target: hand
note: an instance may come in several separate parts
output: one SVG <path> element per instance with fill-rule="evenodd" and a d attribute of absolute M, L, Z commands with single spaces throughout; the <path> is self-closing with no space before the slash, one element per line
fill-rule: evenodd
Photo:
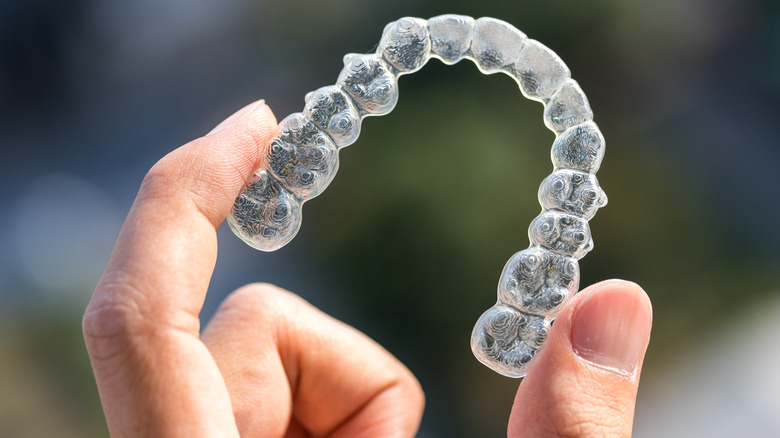
<path fill-rule="evenodd" d="M 294 295 L 269 285 L 256 284 L 244 287 L 227 298 L 201 335 L 198 318 L 217 256 L 216 228 L 227 215 L 235 198 L 261 158 L 261 148 L 273 134 L 277 122 L 264 102 L 255 102 L 229 118 L 207 135 L 180 148 L 160 160 L 148 173 L 119 236 L 105 272 L 84 315 L 83 330 L 111 436 L 238 436 L 281 437 L 325 436 L 340 437 L 411 437 L 416 433 L 425 402 L 418 382 L 399 361 L 363 334 L 327 316 Z M 557 319 L 546 347 L 518 392 L 509 426 L 510 436 L 629 436 L 640 367 L 649 334 L 650 303 L 639 287 L 625 282 L 611 282 L 577 295 Z"/>
<path fill-rule="evenodd" d="M 83 328 L 109 430 L 114 437 L 180 436 L 187 437 L 244 436 L 272 437 L 319 436 L 349 437 L 366 436 L 399 437 L 414 436 L 424 407 L 422 391 L 411 373 L 386 351 L 359 332 L 323 314 L 298 297 L 268 285 L 249 285 L 228 297 L 201 336 L 198 318 L 217 256 L 216 227 L 222 222 L 261 156 L 260 149 L 273 133 L 277 123 L 269 108 L 259 101 L 229 118 L 208 135 L 179 148 L 158 162 L 145 178 L 84 317 Z"/>

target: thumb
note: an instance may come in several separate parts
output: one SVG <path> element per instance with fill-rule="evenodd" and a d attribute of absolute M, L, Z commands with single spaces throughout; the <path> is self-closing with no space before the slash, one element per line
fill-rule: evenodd
<path fill-rule="evenodd" d="M 508 432 L 509 438 L 550 436 L 583 437 L 598 436 L 631 437 L 635 402 L 642 362 L 649 339 L 652 321 L 652 311 L 649 298 L 637 284 L 619 280 L 611 280 L 588 287 L 575 297 L 556 319 L 545 347 L 540 351 L 535 363 L 518 390 L 510 418 Z"/>

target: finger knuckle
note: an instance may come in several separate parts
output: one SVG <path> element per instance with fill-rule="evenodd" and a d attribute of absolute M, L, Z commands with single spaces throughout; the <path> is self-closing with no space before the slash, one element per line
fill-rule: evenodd
<path fill-rule="evenodd" d="M 93 360 L 106 360 L 120 354 L 125 354 L 150 342 L 168 329 L 179 332 L 197 333 L 198 329 L 197 319 L 148 299 L 148 295 L 144 293 L 130 281 L 122 281 L 109 275 L 99 286 L 82 319 L 82 331 L 88 352 Z"/>
<path fill-rule="evenodd" d="M 159 196 L 160 192 L 167 189 L 172 186 L 176 186 L 182 170 L 181 165 L 174 157 L 178 152 L 174 151 L 161 159 L 156 163 L 152 167 L 145 176 L 141 184 L 141 189 L 139 195 L 151 197 Z"/>
<path fill-rule="evenodd" d="M 108 360 L 127 350 L 127 345 L 133 333 L 139 333 L 141 324 L 137 309 L 131 302 L 112 301 L 112 302 L 91 303 L 82 320 L 82 329 L 86 346 L 91 358 L 99 361 Z"/>

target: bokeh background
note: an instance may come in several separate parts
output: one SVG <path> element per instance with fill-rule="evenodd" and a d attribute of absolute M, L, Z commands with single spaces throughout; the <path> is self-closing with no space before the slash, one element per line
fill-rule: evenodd
<path fill-rule="evenodd" d="M 414 1 L 119 0 L 11 0 L 0 5 L 0 437 L 98 437 L 107 433 L 80 332 L 80 318 L 145 171 L 166 152 L 206 132 L 241 106 L 264 97 L 279 117 L 301 110 L 306 92 L 335 82 L 345 53 L 372 51 L 385 24 L 402 16 L 429 17 L 445 13 L 500 17 L 552 48 L 564 59 L 587 94 L 607 141 L 607 155 L 598 176 L 611 201 L 591 222 L 596 249 L 581 261 L 583 285 L 615 276 L 643 284 L 654 304 L 655 325 L 640 388 L 635 437 L 780 436 L 780 300 L 778 282 L 780 275 L 780 3 L 772 0 Z M 536 186 L 552 169 L 548 155 L 554 135 L 543 127 L 541 104 L 523 99 L 515 83 L 505 75 L 482 76 L 470 61 L 448 67 L 434 59 L 421 72 L 401 78 L 399 104 L 389 116 L 365 119 L 360 140 L 341 154 L 341 170 L 327 192 L 306 204 L 304 225 L 296 241 L 274 254 L 259 253 L 245 246 L 223 226 L 219 231 L 220 255 L 203 315 L 204 323 L 227 293 L 249 281 L 270 281 L 294 291 L 381 342 L 418 376 L 428 397 L 421 437 L 499 437 L 504 431 L 517 382 L 492 373 L 473 358 L 467 343 L 473 323 L 494 301 L 497 278 L 508 256 L 527 246 L 526 227 L 537 213 Z"/>

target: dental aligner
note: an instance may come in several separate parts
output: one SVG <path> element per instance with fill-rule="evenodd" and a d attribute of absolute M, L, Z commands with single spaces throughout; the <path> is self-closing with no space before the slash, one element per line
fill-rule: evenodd
<path fill-rule="evenodd" d="M 595 176 L 604 155 L 605 144 L 586 97 L 566 66 L 554 52 L 504 21 L 487 17 L 476 19 L 458 15 L 442 15 L 427 20 L 406 17 L 386 25 L 375 54 L 346 54 L 343 68 L 335 85 L 323 87 L 306 95 L 303 112 L 290 115 L 279 123 L 276 134 L 265 149 L 266 161 L 236 200 L 228 222 L 234 233 L 251 246 L 264 251 L 273 251 L 288 243 L 300 229 L 303 203 L 321 193 L 332 180 L 338 168 L 338 151 L 357 141 L 363 117 L 388 114 L 395 106 L 398 98 L 398 77 L 420 70 L 432 56 L 449 65 L 468 58 L 485 74 L 505 73 L 517 81 L 523 95 L 544 104 L 544 124 L 557 135 L 550 153 L 555 170 L 541 184 L 537 195 L 543 211 L 529 226 L 530 247 L 513 255 L 505 265 L 498 284 L 498 301 L 479 318 L 472 333 L 471 344 L 475 357 L 498 373 L 512 377 L 522 377 L 527 373 L 546 338 L 552 321 L 569 298 L 578 291 L 580 274 L 578 262 L 593 246 L 588 221 L 608 201 Z"/>

